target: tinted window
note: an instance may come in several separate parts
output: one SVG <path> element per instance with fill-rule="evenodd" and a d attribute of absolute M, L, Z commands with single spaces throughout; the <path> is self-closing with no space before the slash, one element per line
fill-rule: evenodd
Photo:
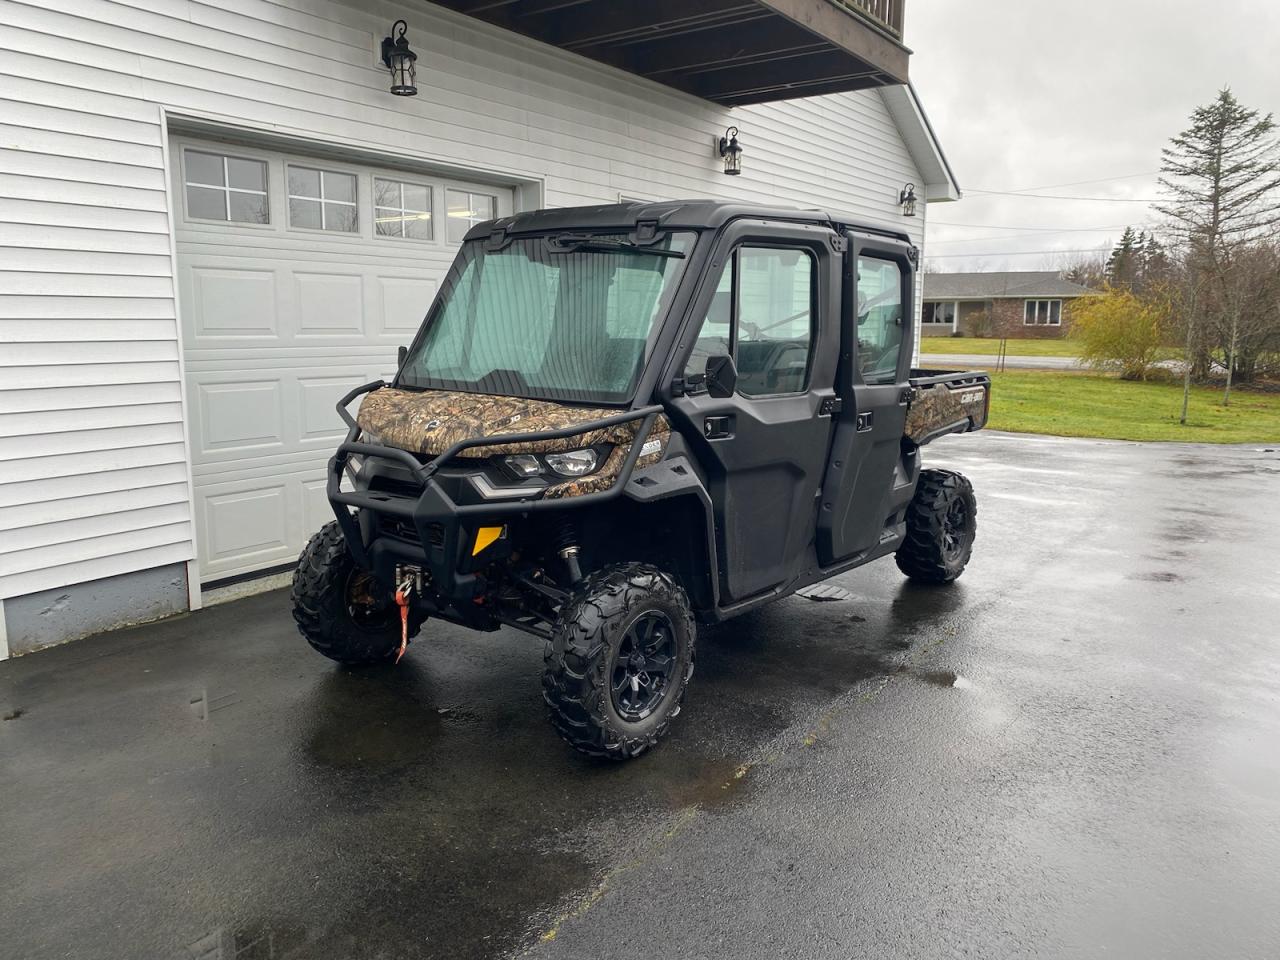
<path fill-rule="evenodd" d="M 724 268 L 684 370 L 686 379 L 703 375 L 707 356 L 733 354 L 738 370 L 738 392 L 748 397 L 803 392 L 811 357 L 815 260 L 807 250 L 782 248 L 740 247 Z"/>
<path fill-rule="evenodd" d="M 409 358 L 400 377 L 409 386 L 593 402 L 620 402 L 628 398 L 681 276 L 694 238 L 689 232 L 668 235 L 648 251 L 612 250 L 605 244 L 626 242 L 624 237 L 601 237 L 602 248 L 560 248 L 541 238 L 520 238 L 496 250 L 487 250 L 481 240 L 464 244 L 461 256 L 447 278 L 426 334 Z M 659 249 L 679 256 L 659 256 Z"/>
<path fill-rule="evenodd" d="M 895 383 L 904 337 L 901 270 L 896 263 L 869 257 L 858 257 L 856 324 L 858 366 L 863 382 L 869 384 Z"/>

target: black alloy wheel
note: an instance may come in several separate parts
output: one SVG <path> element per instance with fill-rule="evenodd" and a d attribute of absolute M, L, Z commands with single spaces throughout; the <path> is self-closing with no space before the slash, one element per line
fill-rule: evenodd
<path fill-rule="evenodd" d="M 943 551 L 945 560 L 953 564 L 971 544 L 970 520 L 967 499 L 957 496 L 948 506 L 943 523 Z"/>
<path fill-rule="evenodd" d="M 670 676 L 676 661 L 677 646 L 673 626 L 669 617 L 661 611 L 649 610 L 637 617 L 625 631 L 612 663 L 611 676 L 611 692 L 614 708 L 622 719 L 633 723 L 651 715 L 671 689 Z"/>

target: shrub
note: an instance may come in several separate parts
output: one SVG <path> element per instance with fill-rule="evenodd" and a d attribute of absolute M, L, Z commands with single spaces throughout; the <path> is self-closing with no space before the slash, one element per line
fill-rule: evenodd
<path fill-rule="evenodd" d="M 1146 380 L 1161 345 L 1169 311 L 1165 303 L 1155 298 L 1142 298 L 1127 290 L 1109 287 L 1099 296 L 1079 299 L 1071 307 L 1071 336 L 1080 342 L 1080 355 L 1085 362 L 1098 369 L 1118 369 L 1122 379 Z"/>

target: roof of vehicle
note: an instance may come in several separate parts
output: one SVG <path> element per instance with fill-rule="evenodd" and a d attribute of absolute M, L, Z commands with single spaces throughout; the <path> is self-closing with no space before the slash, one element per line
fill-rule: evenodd
<path fill-rule="evenodd" d="M 821 209 L 805 209 L 709 199 L 692 199 L 679 201 L 639 202 L 536 210 L 476 225 L 467 235 L 466 239 L 486 237 L 496 228 L 515 233 L 575 230 L 595 231 L 616 228 L 631 230 L 640 221 L 657 221 L 659 229 L 687 228 L 714 229 L 734 219 L 747 218 L 821 224 L 836 224 L 909 242 L 909 236 L 904 232 Z"/>

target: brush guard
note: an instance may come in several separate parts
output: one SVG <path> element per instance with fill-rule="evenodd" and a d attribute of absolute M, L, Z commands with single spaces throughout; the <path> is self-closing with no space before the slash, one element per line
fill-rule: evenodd
<path fill-rule="evenodd" d="M 460 539 L 465 520 L 486 521 L 532 513 L 593 505 L 615 499 L 625 491 L 645 441 L 663 407 L 652 405 L 562 429 L 471 438 L 456 442 L 425 465 L 409 451 L 361 440 L 362 429 L 346 408 L 355 398 L 388 385 L 381 379 L 353 389 L 335 407 L 350 430 L 328 465 L 326 493 L 353 557 L 359 565 L 378 574 L 399 564 L 422 564 L 429 571 L 431 586 L 458 609 L 476 596 L 476 574 L 459 572 Z M 436 478 L 437 472 L 467 450 L 480 447 L 561 439 L 637 420 L 641 421 L 615 482 L 608 489 L 569 498 L 541 499 L 541 491 L 526 497 L 467 504 L 458 504 Z M 341 490 L 342 477 L 352 456 L 382 458 L 403 465 L 422 489 L 417 498 L 378 490 Z M 352 509 L 392 516 L 413 525 L 421 546 L 416 554 L 373 535 L 367 543 Z M 398 551 L 393 559 L 378 556 L 381 549 Z"/>

